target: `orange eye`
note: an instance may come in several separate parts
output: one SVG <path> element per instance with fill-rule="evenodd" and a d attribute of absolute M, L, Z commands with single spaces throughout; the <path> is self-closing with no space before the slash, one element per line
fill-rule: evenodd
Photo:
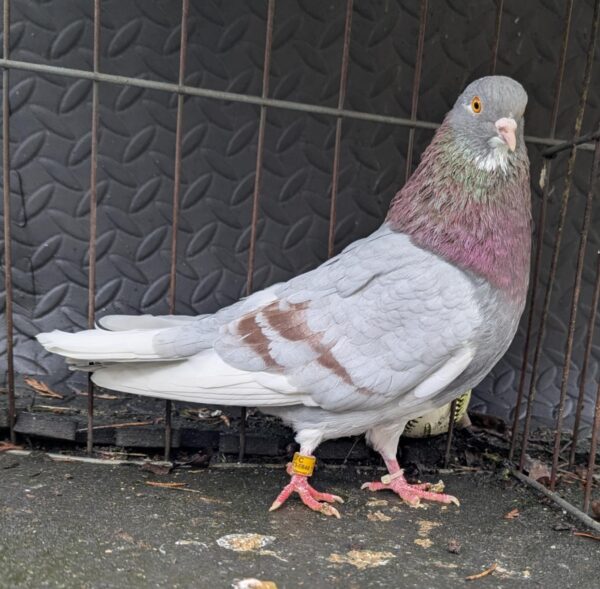
<path fill-rule="evenodd" d="M 482 110 L 482 103 L 481 99 L 477 96 L 474 96 L 471 102 L 471 107 L 473 112 L 477 114 L 479 114 Z"/>

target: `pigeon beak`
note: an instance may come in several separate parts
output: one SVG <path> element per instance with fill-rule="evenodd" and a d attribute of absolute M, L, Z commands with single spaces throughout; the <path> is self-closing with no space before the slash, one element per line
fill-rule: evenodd
<path fill-rule="evenodd" d="M 511 118 L 501 118 L 495 122 L 495 126 L 499 136 L 506 144 L 510 150 L 514 152 L 516 147 L 516 134 L 517 124 L 515 120 Z"/>

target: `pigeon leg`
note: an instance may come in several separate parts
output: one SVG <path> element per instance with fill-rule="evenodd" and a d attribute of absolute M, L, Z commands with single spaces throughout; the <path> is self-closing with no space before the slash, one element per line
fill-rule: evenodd
<path fill-rule="evenodd" d="M 341 518 L 338 510 L 330 504 L 335 502 L 344 503 L 341 497 L 332 494 L 319 492 L 308 483 L 308 478 L 309 474 L 298 474 L 296 466 L 296 455 L 294 458 L 294 462 L 287 465 L 287 471 L 291 478 L 290 483 L 287 484 L 270 507 L 269 511 L 273 511 L 279 508 L 290 496 L 294 492 L 298 494 L 302 502 L 313 511 L 317 511 L 326 515 Z M 312 463 L 314 465 L 314 457 Z M 312 475 L 312 467 L 310 470 Z"/>
<path fill-rule="evenodd" d="M 368 489 L 372 491 L 389 490 L 393 491 L 402 499 L 410 505 L 417 508 L 421 500 L 433 501 L 448 504 L 453 503 L 458 506 L 461 505 L 456 497 L 443 493 L 443 483 L 432 484 L 428 483 L 412 484 L 407 482 L 396 459 L 387 459 L 384 457 L 389 474 L 382 477 L 381 481 L 369 482 L 362 485 L 361 489 Z"/>

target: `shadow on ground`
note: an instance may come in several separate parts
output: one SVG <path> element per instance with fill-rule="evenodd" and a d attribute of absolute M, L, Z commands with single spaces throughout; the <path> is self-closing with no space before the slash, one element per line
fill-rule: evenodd
<path fill-rule="evenodd" d="M 573 536 L 574 525 L 565 515 L 516 482 L 491 473 L 444 475 L 448 491 L 461 498 L 461 508 L 429 505 L 421 509 L 409 508 L 391 494 L 360 491 L 360 484 L 382 473 L 349 467 L 339 470 L 321 468 L 312 479 L 315 487 L 344 496 L 341 521 L 310 512 L 294 499 L 274 514 L 266 510 L 286 480 L 284 470 L 265 467 L 223 467 L 159 476 L 132 466 L 104 466 L 75 463 L 54 463 L 44 456 L 0 456 L 0 588 L 227 588 L 238 579 L 253 577 L 274 582 L 279 589 L 340 587 L 345 589 L 379 587 L 431 588 L 476 587 L 598 588 L 600 542 Z M 153 481 L 186 483 L 186 491 L 146 485 Z M 465 577 L 483 571 L 496 562 L 498 567 L 489 577 L 466 582 Z M 461 546 L 459 555 L 448 551 L 450 541 Z M 516 508 L 520 516 L 505 520 L 505 515 Z M 231 534 L 257 534 L 248 536 L 223 538 Z"/>

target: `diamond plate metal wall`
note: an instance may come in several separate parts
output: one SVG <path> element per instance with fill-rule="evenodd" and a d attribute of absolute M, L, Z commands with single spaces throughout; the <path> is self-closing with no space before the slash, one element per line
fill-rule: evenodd
<path fill-rule="evenodd" d="M 61 360 L 44 352 L 32 338 L 40 331 L 56 328 L 86 328 L 91 98 L 92 81 L 15 70 L 11 71 L 10 120 L 15 326 L 15 365 L 18 378 L 33 375 L 64 389 L 82 386 L 82 376 L 69 374 Z M 177 96 L 156 90 L 101 84 L 98 188 L 97 313 L 167 313 Z M 176 312 L 185 313 L 211 312 L 238 299 L 245 293 L 259 114 L 259 106 L 186 96 L 183 117 L 181 212 L 178 247 Z M 326 258 L 335 127 L 334 117 L 268 109 L 258 227 L 254 290 L 313 268 Z M 353 15 L 346 107 L 361 111 L 410 118 L 419 20 L 419 0 L 377 1 L 356 0 Z M 278 0 L 276 7 L 269 97 L 336 107 L 344 31 L 345 1 Z M 190 3 L 186 85 L 260 96 L 267 11 L 266 0 L 239 2 L 197 0 Z M 492 0 L 443 0 L 429 3 L 417 117 L 439 122 L 467 81 L 490 72 L 497 3 Z M 334 251 L 373 231 L 383 219 L 389 200 L 404 181 L 409 129 L 396 126 L 348 119 L 343 124 Z M 557 0 L 504 1 L 496 71 L 519 79 L 529 92 L 528 134 L 548 135 L 563 24 L 563 3 Z M 172 1 L 107 1 L 102 2 L 100 72 L 177 83 L 181 5 Z M 10 39 L 11 59 L 92 70 L 93 7 L 92 2 L 13 0 Z M 591 162 L 590 152 L 580 152 L 539 379 L 534 418 L 551 425 L 557 398 L 576 251 Z M 592 1 L 576 2 L 556 137 L 571 137 L 582 80 Z M 510 351 L 477 390 L 473 407 L 509 418 L 515 399 L 524 333 L 523 325 Z M 573 408 L 592 292 L 595 251 L 600 241 L 600 211 L 596 208 L 583 285 L 567 413 Z M 545 283 L 565 171 L 563 158 L 554 167 L 541 279 Z M 599 59 L 597 59 L 583 129 L 592 131 L 600 119 Z M 584 418 L 589 424 L 600 358 L 599 345 L 593 348 Z M 535 210 L 539 205 L 540 146 L 530 145 Z M 414 163 L 432 136 L 432 131 L 417 130 Z M 5 327 L 0 328 L 0 368 L 6 348 Z"/>

